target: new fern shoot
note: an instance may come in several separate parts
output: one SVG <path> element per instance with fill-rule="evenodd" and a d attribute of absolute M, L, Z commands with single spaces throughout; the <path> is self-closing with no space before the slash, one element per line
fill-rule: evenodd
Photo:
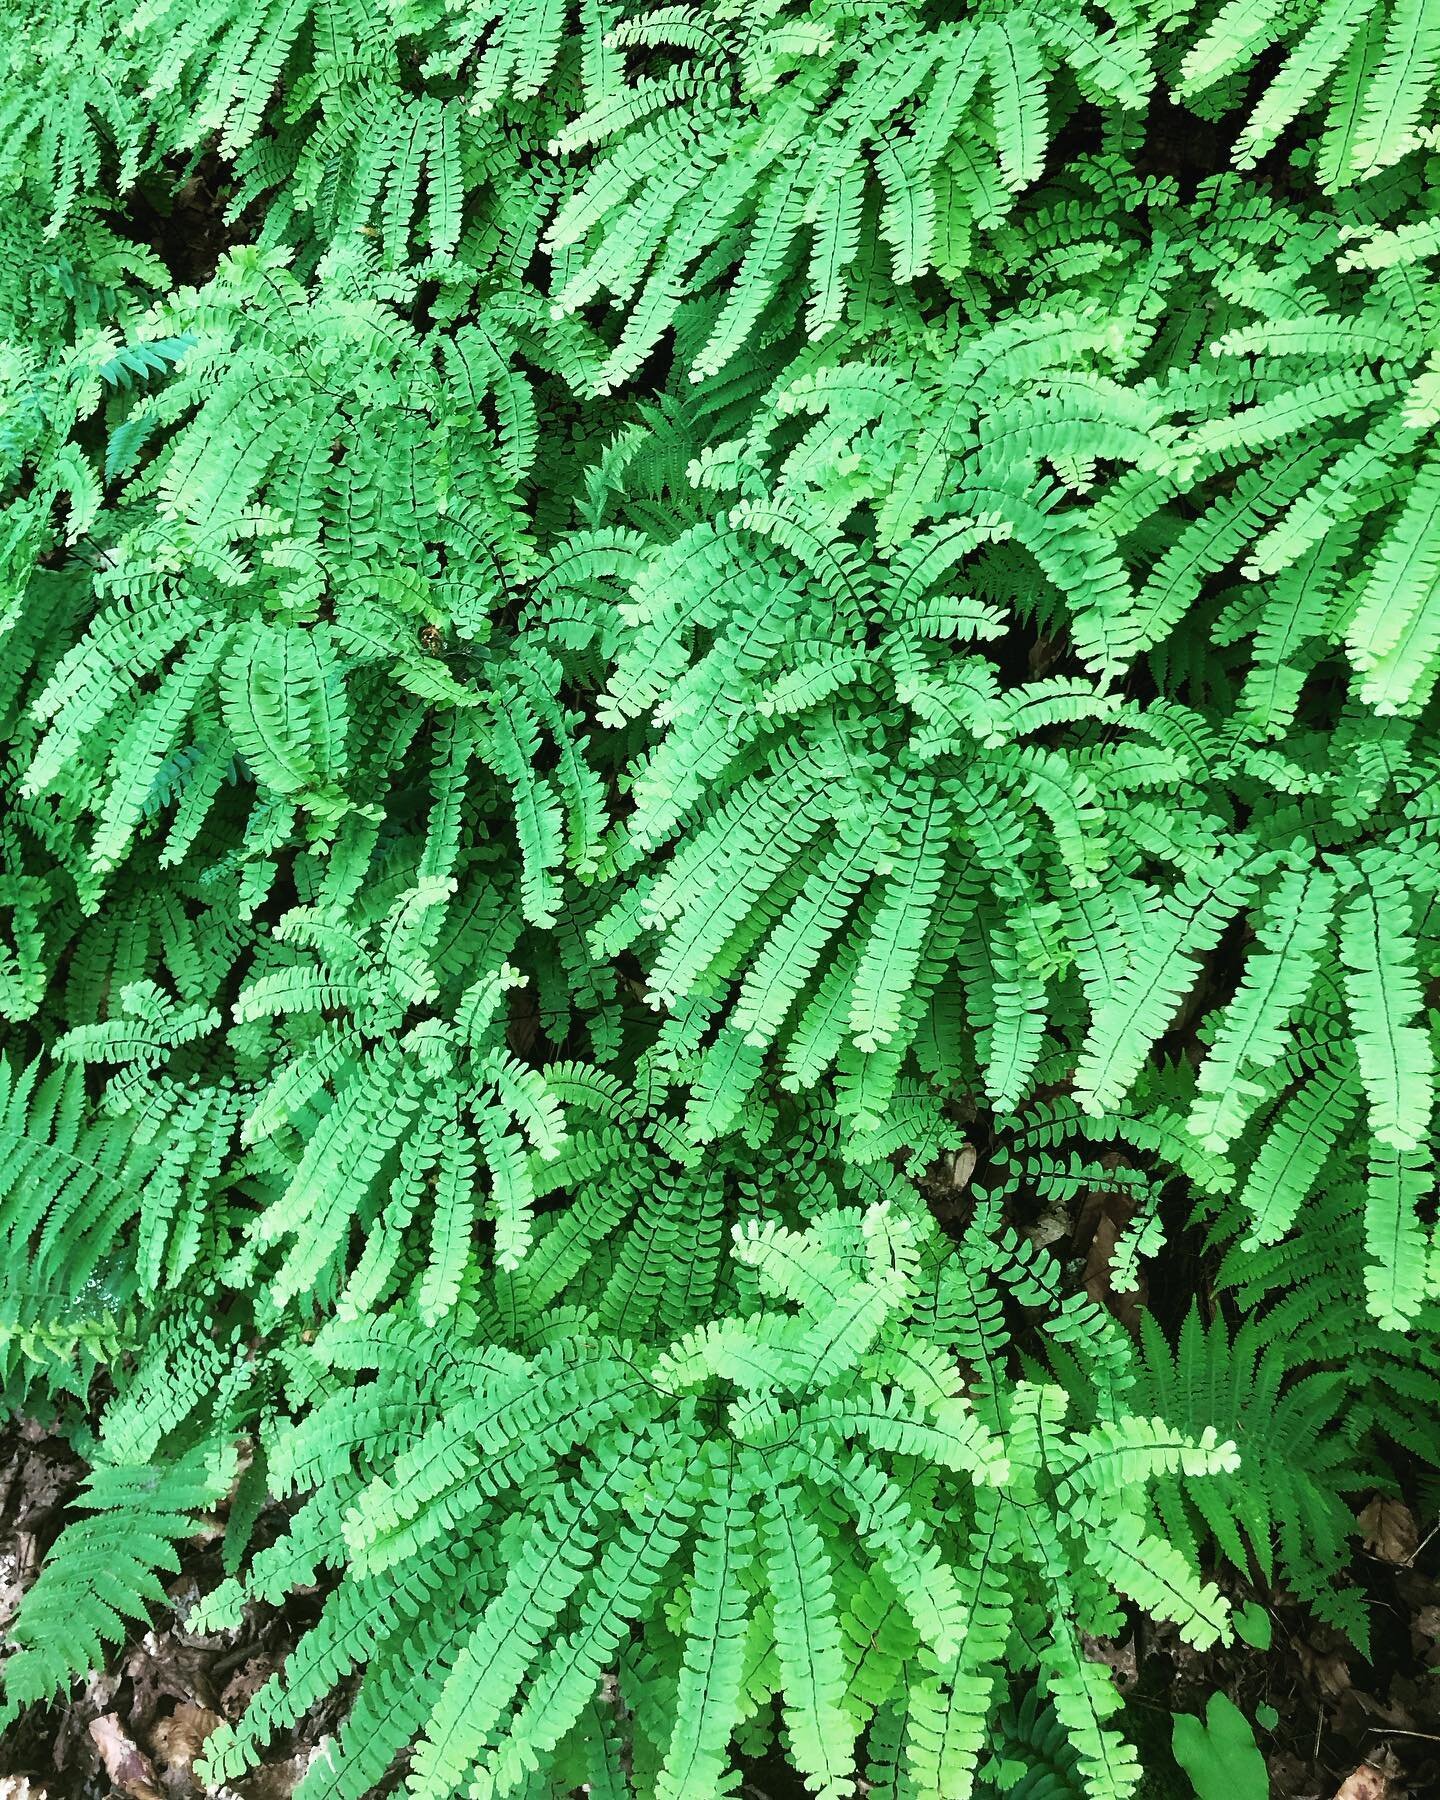
<path fill-rule="evenodd" d="M 6 1635 L 0 1729 L 77 1682 L 155 1613 L 201 1521 L 222 1521 L 225 1579 L 200 1600 L 196 1630 L 319 1587 L 318 1616 L 280 1670 L 206 1746 L 209 1779 L 238 1780 L 319 1699 L 340 1692 L 348 1720 L 300 1800 L 403 1791 L 420 1800 L 719 1800 L 776 1749 L 821 1800 L 965 1800 L 1049 1770 L 1045 1791 L 1124 1800 L 1142 1779 L 1110 1674 L 1086 1649 L 1149 1615 L 1201 1650 L 1230 1638 L 1229 1595 L 1277 1584 L 1364 1648 L 1369 1615 L 1347 1576 L 1356 1496 L 1389 1486 L 1394 1455 L 1440 1465 L 1440 1241 L 1435 1208 L 1435 988 L 1440 956 L 1440 18 L 1423 0 L 517 0 L 41 0 L 13 22 L 0 83 L 0 788 L 0 1376 L 6 1408 L 56 1417 L 86 1457 L 87 1486 Z M 1127 1328 L 1033 1227 L 1101 1195 L 1123 1216 L 1109 1283 L 1135 1295 L 1183 1236 L 1206 1261 L 1204 1292 Z M 203 243 L 184 241 L 195 189 L 219 197 Z"/>

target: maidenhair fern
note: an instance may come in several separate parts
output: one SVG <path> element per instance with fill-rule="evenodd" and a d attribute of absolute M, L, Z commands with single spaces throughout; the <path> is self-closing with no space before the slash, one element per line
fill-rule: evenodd
<path fill-rule="evenodd" d="M 1356 1495 L 1386 1483 L 1389 1452 L 1440 1463 L 1433 985 L 1440 972 L 1440 424 L 1437 25 L 1423 0 L 664 3 L 46 0 L 12 31 L 0 84 L 0 721 L 0 1382 L 8 1405 L 51 1404 L 80 1430 L 90 1481 L 8 1633 L 0 1720 L 63 1691 L 153 1612 L 201 1519 L 224 1516 L 223 1582 L 200 1599 L 200 1626 L 318 1590 L 318 1616 L 245 1713 L 209 1739 L 209 1777 L 238 1780 L 307 1709 L 338 1691 L 346 1720 L 303 1795 L 714 1797 L 777 1747 L 814 1794 L 927 1800 L 997 1792 L 1130 1796 L 1142 1775 L 1095 1644 L 1147 1613 L 1202 1650 L 1229 1637 L 1227 1587 L 1275 1583 L 1363 1645 L 1366 1615 L 1345 1575 Z M 1114 1228 L 1102 1292 L 1140 1301 L 1149 1264 L 1193 1226 L 1209 1260 L 1206 1309 L 1130 1332 L 1044 1243 L 1098 1205 Z"/>

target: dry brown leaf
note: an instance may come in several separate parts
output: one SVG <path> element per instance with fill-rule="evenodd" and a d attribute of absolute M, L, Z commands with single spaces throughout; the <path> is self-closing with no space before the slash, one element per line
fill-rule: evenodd
<path fill-rule="evenodd" d="M 1412 1515 L 1405 1505 L 1397 1500 L 1376 1496 L 1358 1516 L 1365 1547 L 1383 1561 L 1396 1565 L 1406 1565 L 1415 1554 L 1419 1544 L 1419 1534 Z"/>
<path fill-rule="evenodd" d="M 105 1714 L 89 1723 L 89 1734 L 99 1753 L 106 1772 L 113 1785 L 134 1800 L 163 1800 L 153 1765 L 125 1731 L 116 1713 Z"/>
<path fill-rule="evenodd" d="M 63 1708 L 51 1747 L 51 1763 L 56 1772 L 68 1776 L 70 1789 L 82 1784 L 82 1770 L 87 1774 L 94 1768 L 95 1748 L 89 1738 L 87 1728 L 89 1721 L 110 1710 L 120 1683 L 119 1672 L 92 1672 L 85 1679 L 81 1691 L 70 1705 Z"/>
<path fill-rule="evenodd" d="M 1389 1800 L 1392 1790 L 1390 1774 L 1398 1766 L 1389 1754 L 1385 1753 L 1383 1767 L 1377 1762 L 1362 1763 L 1345 1780 L 1336 1792 L 1335 1800 Z"/>
<path fill-rule="evenodd" d="M 1117 1220 L 1109 1210 L 1102 1210 L 1097 1218 L 1087 1254 L 1082 1280 L 1084 1289 L 1091 1299 L 1111 1312 L 1125 1327 L 1138 1332 L 1140 1307 L 1145 1297 L 1144 1279 L 1137 1289 L 1123 1292 L 1114 1288 L 1112 1278 L 1115 1251 L 1127 1220 Z"/>
<path fill-rule="evenodd" d="M 16 1536 L 14 1549 L 0 1552 L 0 1632 L 7 1627 L 17 1612 L 24 1594 L 33 1579 L 39 1556 L 33 1554 L 34 1540 L 32 1534 L 23 1534 L 29 1540 L 30 1554 Z M 3 1790 L 0 1790 L 0 1800 L 3 1800 Z"/>
<path fill-rule="evenodd" d="M 207 1647 L 186 1642 L 169 1630 L 148 1632 L 126 1657 L 123 1668 L 133 1687 L 129 1716 L 130 1726 L 145 1731 L 159 1712 L 164 1701 L 195 1702 L 212 1711 L 218 1710 L 210 1676 L 214 1653 Z"/>
<path fill-rule="evenodd" d="M 177 1706 L 172 1714 L 157 1723 L 150 1734 L 151 1748 L 163 1769 L 167 1786 L 175 1786 L 175 1777 L 188 1777 L 208 1737 L 222 1722 L 220 1716 L 210 1709 L 187 1701 Z"/>
<path fill-rule="evenodd" d="M 1030 672 L 1034 675 L 1043 675 L 1048 672 L 1065 652 L 1067 643 L 1064 632 L 1054 637 L 1039 635 L 1027 654 L 1027 661 Z"/>
<path fill-rule="evenodd" d="M 926 1196 L 933 1215 L 942 1226 L 951 1226 L 968 1217 L 970 1206 L 966 1194 L 977 1163 L 977 1151 L 973 1144 L 966 1142 L 936 1166 L 925 1183 Z"/>
<path fill-rule="evenodd" d="M 1110 1669 L 1119 1688 L 1126 1692 L 1138 1679 L 1138 1663 L 1136 1645 L 1133 1638 L 1120 1643 L 1083 1634 L 1081 1641 L 1086 1660 L 1104 1665 Z"/>
<path fill-rule="evenodd" d="M 1323 1693 L 1331 1697 L 1340 1694 L 1352 1686 L 1348 1663 L 1340 1652 L 1321 1650 L 1304 1641 L 1295 1645 L 1299 1661 L 1308 1678 L 1318 1685 Z"/>
<path fill-rule="evenodd" d="M 311 1760 L 309 1753 L 299 1752 L 282 1763 L 263 1765 L 253 1771 L 238 1784 L 236 1791 L 246 1800 L 288 1800 L 306 1773 Z"/>
<path fill-rule="evenodd" d="M 1042 1249 L 1069 1237 L 1072 1228 L 1068 1210 L 1052 1200 L 1043 1206 L 1038 1216 L 1026 1231 L 1026 1236 L 1035 1247 Z"/>
<path fill-rule="evenodd" d="M 31 1524 L 52 1514 L 74 1486 L 82 1473 L 80 1464 L 64 1453 L 53 1451 L 49 1443 L 27 1453 L 21 1465 L 16 1510 L 16 1524 Z"/>
<path fill-rule="evenodd" d="M 1336 1793 L 1335 1800 L 1386 1800 L 1390 1784 L 1382 1774 L 1366 1765 L 1360 1765 L 1343 1783 Z"/>
<path fill-rule="evenodd" d="M 219 1710 L 224 1717 L 231 1720 L 238 1718 L 255 1694 L 279 1667 L 282 1659 L 279 1655 L 261 1652 L 247 1658 L 226 1684 L 219 1698 Z"/>

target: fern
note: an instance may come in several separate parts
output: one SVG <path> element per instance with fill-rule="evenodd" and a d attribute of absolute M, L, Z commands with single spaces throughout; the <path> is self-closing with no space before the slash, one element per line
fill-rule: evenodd
<path fill-rule="evenodd" d="M 0 1718 L 8 1726 L 26 1703 L 59 1691 L 103 1658 L 105 1644 L 119 1644 L 164 1596 L 160 1572 L 177 1573 L 180 1565 L 174 1542 L 194 1532 L 196 1513 L 223 1493 L 228 1477 L 194 1456 L 158 1471 L 142 1466 L 106 1466 L 91 1474 L 79 1503 L 91 1515 L 67 1527 L 54 1557 L 26 1595 L 23 1620 L 17 1618 L 10 1633 L 15 1649 L 6 1664 L 6 1691 Z"/>

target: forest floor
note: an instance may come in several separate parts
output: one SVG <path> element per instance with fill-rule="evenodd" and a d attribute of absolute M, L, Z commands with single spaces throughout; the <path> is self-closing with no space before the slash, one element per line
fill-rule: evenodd
<path fill-rule="evenodd" d="M 1426 1543 L 1409 1505 L 1376 1496 L 1364 1510 L 1353 1575 L 1369 1596 L 1374 1625 L 1370 1662 L 1274 1592 L 1258 1595 L 1274 1622 L 1271 1647 L 1263 1653 L 1240 1643 L 1201 1656 L 1153 1625 L 1118 1642 L 1094 1644 L 1091 1654 L 1112 1665 L 1127 1697 L 1126 1724 L 1150 1770 L 1146 1800 L 1192 1800 L 1192 1789 L 1178 1770 L 1166 1781 L 1171 1714 L 1203 1714 L 1210 1693 L 1223 1690 L 1252 1719 L 1266 1706 L 1279 1716 L 1274 1728 L 1257 1732 L 1276 1800 L 1430 1800 L 1440 1795 L 1440 1530 Z M 185 1545 L 181 1571 L 169 1587 L 175 1611 L 132 1639 L 64 1705 L 34 1709 L 0 1744 L 0 1800 L 285 1800 L 339 1725 L 345 1696 L 335 1695 L 273 1744 L 264 1768 L 229 1789 L 206 1789 L 193 1768 L 205 1737 L 222 1719 L 234 1720 L 316 1615 L 320 1595 L 300 1596 L 282 1610 L 252 1608 L 239 1630 L 207 1636 L 190 1635 L 182 1623 L 188 1603 L 219 1578 L 219 1523 Z M 23 1419 L 0 1427 L 0 1638 L 74 1501 L 84 1471 L 65 1440 Z M 744 1800 L 798 1800 L 802 1789 L 782 1768 L 751 1769 Z"/>

